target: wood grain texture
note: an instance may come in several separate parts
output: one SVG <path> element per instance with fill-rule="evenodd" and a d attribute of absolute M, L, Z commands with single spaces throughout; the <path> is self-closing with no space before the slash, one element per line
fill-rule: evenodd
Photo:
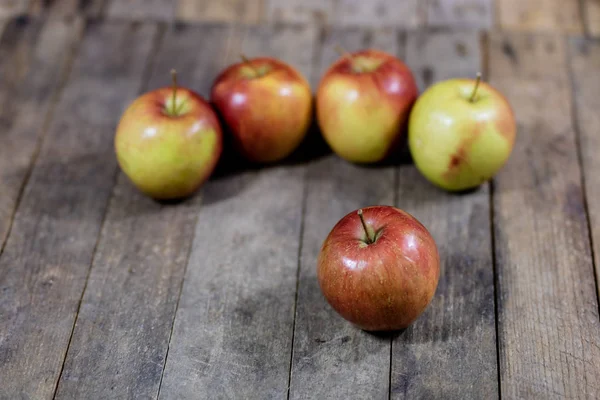
<path fill-rule="evenodd" d="M 75 329 L 56 398 L 157 398 L 174 317 L 194 232 L 201 197 L 197 195 L 179 204 L 161 205 L 140 194 L 121 173 L 110 205 Z M 170 68 L 177 68 L 182 84 L 206 93 L 205 86 L 222 66 L 231 30 L 224 26 L 206 26 L 190 27 L 178 24 L 170 29 L 162 40 L 163 47 L 156 57 L 148 90 L 168 84 Z M 190 47 L 200 49 L 202 54 L 211 53 L 213 57 L 188 56 Z"/>
<path fill-rule="evenodd" d="M 461 29 L 468 28 L 472 28 L 489 29 L 493 27 L 494 21 L 494 0 L 429 0 L 427 6 L 427 25 L 433 27 L 449 27 Z"/>
<path fill-rule="evenodd" d="M 527 1 L 517 0 L 497 0 L 498 23 L 503 30 L 512 31 L 539 31 L 554 32 L 581 33 L 583 30 L 582 18 L 580 14 L 579 0 L 531 0 Z"/>
<path fill-rule="evenodd" d="M 502 396 L 510 398 L 600 398 L 600 335 L 596 290 L 574 130 L 570 89 L 566 65 L 565 42 L 555 35 L 493 34 L 490 38 L 490 82 L 507 96 L 515 110 L 518 123 L 517 141 L 510 160 L 497 176 L 494 193 L 494 221 L 498 292 L 500 364 Z"/>
<path fill-rule="evenodd" d="M 270 22 L 306 23 L 330 24 L 334 21 L 335 15 L 335 9 L 334 0 L 265 0 L 265 11 L 266 19 Z"/>
<path fill-rule="evenodd" d="M 337 221 L 352 210 L 371 205 L 394 203 L 395 170 L 393 166 L 374 168 L 361 167 L 344 161 L 331 153 L 312 163 L 308 168 L 308 187 L 301 254 L 290 392 L 290 399 L 337 399 L 342 398 L 365 399 L 387 399 L 389 392 L 390 338 L 376 336 L 356 328 L 340 317 L 326 302 L 319 287 L 316 276 L 316 261 L 321 245 Z M 330 31 L 322 38 L 322 47 L 318 53 L 313 82 L 314 88 L 329 65 L 339 58 L 334 46 L 341 45 L 350 52 L 368 46 L 373 46 L 392 53 L 402 54 L 396 31 L 378 32 L 367 32 L 363 30 L 338 28 Z"/>
<path fill-rule="evenodd" d="M 67 348 L 96 243 L 113 185 L 116 167 L 112 144 L 115 125 L 126 102 L 131 101 L 140 87 L 140 78 L 144 71 L 156 29 L 150 26 L 107 23 L 89 25 L 68 82 L 61 96 L 15 217 L 12 231 L 0 260 L 0 380 L 5 398 L 24 398 L 47 399 L 53 395 Z"/>
<path fill-rule="evenodd" d="M 413 28 L 424 24 L 426 15 L 425 2 L 416 0 L 378 0 L 374 1 L 352 0 L 337 0 L 336 5 L 336 24 L 343 26 L 389 27 Z"/>
<path fill-rule="evenodd" d="M 600 42 L 581 38 L 571 38 L 569 42 L 569 51 L 568 56 L 572 78 L 575 114 L 584 179 L 588 213 L 591 230 L 593 249 L 593 253 L 595 257 L 596 279 L 600 276 L 600 219 L 600 178 L 597 173 L 600 169 L 600 161 L 596 155 L 600 145 L 600 139 L 598 135 L 598 126 L 600 126 L 600 116 L 598 112 L 600 108 L 600 99 L 598 95 L 600 91 L 600 77 L 598 73 L 600 69 Z M 597 286 L 599 297 L 600 291 L 597 281 Z"/>
<path fill-rule="evenodd" d="M 30 4 L 31 0 L 0 0 L 0 19 L 8 18 L 26 13 Z"/>
<path fill-rule="evenodd" d="M 494 276 L 491 239 L 489 185 L 485 184 L 473 192 L 464 194 L 450 194 L 430 184 L 413 165 L 402 165 L 399 172 L 398 206 L 413 215 L 425 225 L 437 242 L 441 260 L 441 274 L 435 297 L 417 321 L 394 340 L 392 351 L 391 399 L 413 399 L 438 398 L 442 392 L 444 399 L 498 399 L 497 360 L 494 291 Z M 419 87 L 423 90 L 435 82 L 456 77 L 473 77 L 482 67 L 479 35 L 475 32 L 411 32 L 407 38 L 406 61 L 418 78 Z"/>
<path fill-rule="evenodd" d="M 175 15 L 176 5 L 176 0 L 106 0 L 105 10 L 106 16 L 110 18 L 143 21 L 153 20 L 158 21 L 172 21 Z"/>
<path fill-rule="evenodd" d="M 49 15 L 53 18 L 70 17 L 81 15 L 92 17 L 97 17 L 101 15 L 104 4 L 106 0 L 33 0 L 30 13 L 36 15 L 44 13 Z"/>
<path fill-rule="evenodd" d="M 46 76 L 53 73 L 61 65 L 54 65 L 52 60 L 40 60 L 39 55 L 47 50 L 36 45 L 44 25 L 41 21 L 24 18 L 16 18 L 8 22 L 5 29 L 0 37 L 0 140 L 7 145 L 0 147 L 0 193 L 4 193 L 0 198 L 0 254 L 9 231 L 14 213 L 18 197 L 27 173 L 28 160 L 23 160 L 23 154 L 32 153 L 36 146 L 34 142 L 27 150 L 28 137 L 31 143 L 31 134 L 27 132 L 21 142 L 19 129 L 12 129 L 18 115 L 21 115 L 21 124 L 28 118 L 41 125 L 47 115 L 42 111 L 34 112 L 34 116 L 20 113 L 19 96 L 24 99 L 29 95 L 28 91 L 22 88 L 26 75 L 30 73 L 29 80 L 37 72 L 30 72 L 37 67 L 31 65 L 37 63 L 44 63 L 39 66 L 41 76 Z M 45 57 L 57 56 L 52 52 L 59 53 L 63 49 L 57 48 L 66 44 L 59 34 L 47 43 L 50 47 Z M 35 136 L 41 134 L 41 129 L 37 129 L 33 134 L 35 143 Z M 42 109 L 47 99 L 41 99 L 39 104 Z M 37 93 L 33 96 L 43 96 L 50 93 Z M 23 150 L 20 156 L 13 152 Z M 41 81 L 35 80 L 38 85 Z M 25 145 L 25 149 L 20 148 Z"/>
<path fill-rule="evenodd" d="M 189 21 L 235 22 L 248 23 L 252 24 L 261 21 L 263 14 L 263 4 L 265 0 L 222 0 L 218 1 L 206 0 L 178 0 L 176 16 L 178 20 Z"/>
<path fill-rule="evenodd" d="M 231 170 L 219 174 L 206 185 L 191 255 L 176 319 L 160 395 L 160 399 L 219 399 L 242 398 L 248 399 L 285 398 L 287 392 L 292 335 L 293 316 L 305 170 L 303 165 L 281 163 L 273 167 L 256 170 Z M 236 32 L 235 43 L 230 46 L 249 55 L 273 55 L 291 63 L 309 77 L 316 31 L 306 27 L 252 27 L 241 33 Z M 185 53 L 191 66 L 203 58 L 203 51 Z M 237 61 L 239 51 L 231 51 L 227 56 L 227 63 Z"/>
<path fill-rule="evenodd" d="M 587 34 L 596 37 L 600 37 L 600 0 L 583 0 L 583 16 L 585 28 Z"/>

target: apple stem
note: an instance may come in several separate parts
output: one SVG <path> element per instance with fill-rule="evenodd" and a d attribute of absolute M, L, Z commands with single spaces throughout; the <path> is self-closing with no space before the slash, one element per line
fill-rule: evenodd
<path fill-rule="evenodd" d="M 371 238 L 365 221 L 363 216 L 363 212 L 362 209 L 359 209 L 357 213 L 358 213 L 359 216 L 364 230 L 366 234 L 367 240 L 367 244 L 371 244 L 373 243 L 373 239 Z"/>
<path fill-rule="evenodd" d="M 477 73 L 477 76 L 474 88 L 469 100 L 469 101 L 474 103 L 477 92 L 479 86 L 481 81 L 481 73 Z"/>
<path fill-rule="evenodd" d="M 256 76 L 258 76 L 260 75 L 258 70 L 252 65 L 251 60 L 248 59 L 245 55 L 246 54 L 240 54 L 240 57 L 245 64 L 250 68 L 252 69 Z"/>
<path fill-rule="evenodd" d="M 173 69 L 169 72 L 171 72 L 173 87 L 172 99 L 171 114 L 175 116 L 178 114 L 177 106 L 176 102 L 177 88 L 178 88 L 177 81 L 177 70 Z"/>

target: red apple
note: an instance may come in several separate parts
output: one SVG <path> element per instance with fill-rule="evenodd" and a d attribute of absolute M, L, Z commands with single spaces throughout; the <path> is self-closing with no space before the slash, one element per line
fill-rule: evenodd
<path fill-rule="evenodd" d="M 318 281 L 325 298 L 335 311 L 347 320 L 364 330 L 371 331 L 386 331 L 404 329 L 416 320 L 429 304 L 436 290 L 440 274 L 438 249 L 434 240 L 428 231 L 417 219 L 400 209 L 389 206 L 372 206 L 348 214 L 336 224 L 324 242 L 319 254 L 317 271 Z"/>
<path fill-rule="evenodd" d="M 312 109 L 312 96 L 310 87 L 306 79 L 290 65 L 276 59 L 264 57 L 250 60 L 243 58 L 242 62 L 229 66 L 216 78 L 211 91 L 211 100 L 221 115 L 233 137 L 237 148 L 249 161 L 261 163 L 270 163 L 286 158 L 297 148 L 304 138 L 310 124 Z"/>
<path fill-rule="evenodd" d="M 115 137 L 115 146 L 118 162 L 122 170 L 140 191 L 153 198 L 162 200 L 183 198 L 192 194 L 207 180 L 214 170 L 222 150 L 222 134 L 217 115 L 206 101 L 193 91 L 177 86 L 175 74 L 173 70 L 174 87 L 170 88 L 163 88 L 148 92 L 137 98 L 125 111 L 118 125 Z"/>
<path fill-rule="evenodd" d="M 418 89 L 410 69 L 401 61 L 395 57 L 382 51 L 368 49 L 353 53 L 349 53 L 330 66 L 321 80 L 316 94 L 316 109 L 319 126 L 326 141 L 335 153 L 350 162 L 367 163 L 382 161 L 397 147 L 401 137 L 406 131 L 410 110 L 418 95 Z"/>

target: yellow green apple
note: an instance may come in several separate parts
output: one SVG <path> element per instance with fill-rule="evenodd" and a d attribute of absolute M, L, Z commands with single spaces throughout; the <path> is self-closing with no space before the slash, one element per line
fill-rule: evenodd
<path fill-rule="evenodd" d="M 457 78 L 441 81 L 429 87 L 417 100 L 410 114 L 408 138 L 409 148 L 416 167 L 430 182 L 449 191 L 461 191 L 475 188 L 492 178 L 507 161 L 513 148 L 516 134 L 516 123 L 513 111 L 506 98 L 496 89 L 489 84 L 482 82 L 479 75 L 476 80 Z"/>
<path fill-rule="evenodd" d="M 143 193 L 158 200 L 168 200 L 184 198 L 194 193 L 210 176 L 215 168 L 222 151 L 222 134 L 217 115 L 203 98 L 191 90 L 177 86 L 175 73 L 173 72 L 174 85 L 145 93 L 133 101 L 124 112 L 119 122 L 115 136 L 115 149 L 119 166 L 134 185 Z"/>
<path fill-rule="evenodd" d="M 347 161 L 357 163 L 374 163 L 386 159 L 397 147 L 406 131 L 410 110 L 418 95 L 418 90 L 412 72 L 402 61 L 390 54 L 374 49 L 368 49 L 351 53 L 347 53 L 330 66 L 320 81 L 316 96 L 316 107 L 318 123 L 325 140 L 336 154 Z"/>

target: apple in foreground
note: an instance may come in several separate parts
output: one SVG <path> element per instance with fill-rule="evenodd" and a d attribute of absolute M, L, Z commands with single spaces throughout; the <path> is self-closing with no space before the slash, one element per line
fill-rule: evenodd
<path fill-rule="evenodd" d="M 312 111 L 312 93 L 307 80 L 293 67 L 279 60 L 267 57 L 248 59 L 242 56 L 242 61 L 230 66 L 220 73 L 216 79 L 211 90 L 211 101 L 221 115 L 233 139 L 236 149 L 249 161 L 259 163 L 272 163 L 286 158 L 298 147 L 306 135 L 311 121 Z"/>
<path fill-rule="evenodd" d="M 386 331 L 403 329 L 415 321 L 426 308 L 432 299 L 436 290 L 440 274 L 438 249 L 434 240 L 426 228 L 410 214 L 392 206 L 371 206 L 348 214 L 335 225 L 322 245 L 318 258 L 317 275 L 319 284 L 325 298 L 335 311 L 347 320 L 366 331 Z"/>
<path fill-rule="evenodd" d="M 120 168 L 140 191 L 157 200 L 170 200 L 184 198 L 194 193 L 210 176 L 216 166 L 222 150 L 222 133 L 217 115 L 206 101 L 193 91 L 182 87 L 177 87 L 176 74 L 173 70 L 173 88 L 162 88 L 143 94 L 132 102 L 121 117 L 115 136 L 115 149 Z"/>
<path fill-rule="evenodd" d="M 347 161 L 358 163 L 374 163 L 384 160 L 395 150 L 406 130 L 411 108 L 418 96 L 418 89 L 411 71 L 403 62 L 391 55 L 375 49 L 368 49 L 357 52 L 348 53 L 330 66 L 322 78 L 316 93 L 316 107 L 318 124 L 326 141 L 335 153 Z"/>
<path fill-rule="evenodd" d="M 423 93 L 416 102 L 410 115 L 408 141 L 411 154 L 417 168 L 430 182 L 449 191 L 461 191 L 475 188 L 495 175 L 507 161 L 514 145 L 516 133 L 516 121 L 510 105 L 504 96 L 489 84 L 482 82 L 479 74 L 477 79 L 452 79 L 436 83 Z"/>

